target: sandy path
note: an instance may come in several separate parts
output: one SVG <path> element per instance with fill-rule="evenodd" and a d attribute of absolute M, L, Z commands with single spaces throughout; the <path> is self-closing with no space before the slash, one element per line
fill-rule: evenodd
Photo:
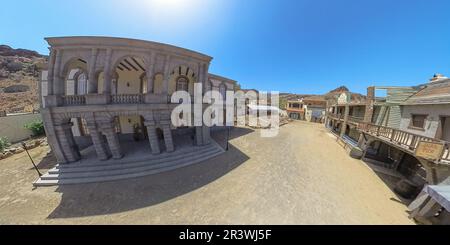
<path fill-rule="evenodd" d="M 36 177 L 25 155 L 21 154 L 9 159 L 0 161 L 0 224 L 6 223 L 107 224 L 281 224 L 414 224 L 407 217 L 406 208 L 376 174 L 361 162 L 350 158 L 321 125 L 302 122 L 295 122 L 281 128 L 279 136 L 275 138 L 261 138 L 258 133 L 243 129 L 235 129 L 232 133 L 234 137 L 230 151 L 209 161 L 166 173 L 126 181 L 70 186 L 33 189 L 31 183 Z M 48 148 L 40 148 L 33 150 L 33 156 L 40 160 Z M 215 138 L 220 144 L 224 144 L 224 134 L 216 134 Z"/>

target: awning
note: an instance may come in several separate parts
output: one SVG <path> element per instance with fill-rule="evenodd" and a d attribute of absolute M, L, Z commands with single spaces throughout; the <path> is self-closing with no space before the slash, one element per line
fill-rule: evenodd
<path fill-rule="evenodd" d="M 424 188 L 424 192 L 425 192 L 438 203 L 448 211 L 450 211 L 450 185 L 429 185 Z"/>

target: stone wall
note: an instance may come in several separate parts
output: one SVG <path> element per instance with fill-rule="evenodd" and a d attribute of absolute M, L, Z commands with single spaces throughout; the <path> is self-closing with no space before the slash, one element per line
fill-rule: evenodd
<path fill-rule="evenodd" d="M 13 143 L 21 141 L 29 138 L 32 134 L 32 132 L 24 127 L 28 123 L 41 119 L 41 114 L 29 114 L 17 114 L 9 115 L 6 117 L 0 117 L 0 137 L 7 137 L 10 142 Z"/>

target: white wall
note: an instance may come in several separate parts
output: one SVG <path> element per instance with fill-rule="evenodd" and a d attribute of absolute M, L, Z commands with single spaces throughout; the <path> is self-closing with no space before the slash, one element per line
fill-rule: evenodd
<path fill-rule="evenodd" d="M 140 78 L 142 74 L 142 73 L 134 71 L 134 70 L 130 71 L 124 70 L 126 71 L 122 71 L 118 72 L 119 76 L 118 83 L 118 88 L 117 93 L 120 94 L 139 94 L 140 92 L 141 81 Z M 126 85 L 129 84 L 129 86 Z"/>
<path fill-rule="evenodd" d="M 450 104 L 444 105 L 422 105 L 406 106 L 402 106 L 402 115 L 400 125 L 400 129 L 406 131 L 420 135 L 434 138 L 436 135 L 440 120 L 440 116 L 450 116 Z M 425 131 L 413 129 L 408 128 L 410 124 L 411 120 L 411 114 L 419 114 L 428 115 L 425 121 L 425 128 L 424 126 Z"/>
<path fill-rule="evenodd" d="M 310 108 L 309 109 L 307 105 L 305 105 L 305 120 L 311 122 L 314 113 L 315 114 L 319 115 L 320 114 L 322 118 L 325 116 L 325 108 L 313 108 L 315 107 Z"/>
<path fill-rule="evenodd" d="M 41 114 L 16 114 L 14 115 L 10 115 L 6 117 L 0 117 L 0 137 L 7 137 L 9 141 L 13 143 L 21 141 L 27 139 L 32 135 L 32 131 L 24 128 L 24 125 L 37 120 L 41 119 Z"/>

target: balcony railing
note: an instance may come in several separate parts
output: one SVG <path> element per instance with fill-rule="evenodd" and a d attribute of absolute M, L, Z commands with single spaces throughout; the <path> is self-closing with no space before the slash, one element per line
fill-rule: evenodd
<path fill-rule="evenodd" d="M 354 116 L 349 115 L 348 118 L 348 120 L 356 123 L 359 123 L 364 121 L 364 117 Z"/>
<path fill-rule="evenodd" d="M 335 119 L 343 119 L 343 115 L 342 114 L 330 113 L 328 114 L 330 118 L 331 117 Z"/>
<path fill-rule="evenodd" d="M 359 130 L 387 142 L 390 142 L 397 145 L 410 153 L 414 155 L 420 141 L 424 141 L 438 143 L 444 145 L 444 149 L 440 159 L 437 161 L 444 163 L 450 163 L 450 151 L 449 149 L 450 143 L 448 142 L 432 138 L 415 134 L 401 130 L 388 127 L 381 126 L 368 123 L 358 123 L 358 130 Z"/>
<path fill-rule="evenodd" d="M 86 99 L 84 95 L 65 95 L 67 96 L 63 96 L 63 104 L 66 106 L 71 106 L 82 105 L 86 104 Z"/>
<path fill-rule="evenodd" d="M 142 94 L 118 94 L 114 95 L 111 95 L 111 103 L 114 104 L 139 104 L 144 103 L 144 95 Z"/>

